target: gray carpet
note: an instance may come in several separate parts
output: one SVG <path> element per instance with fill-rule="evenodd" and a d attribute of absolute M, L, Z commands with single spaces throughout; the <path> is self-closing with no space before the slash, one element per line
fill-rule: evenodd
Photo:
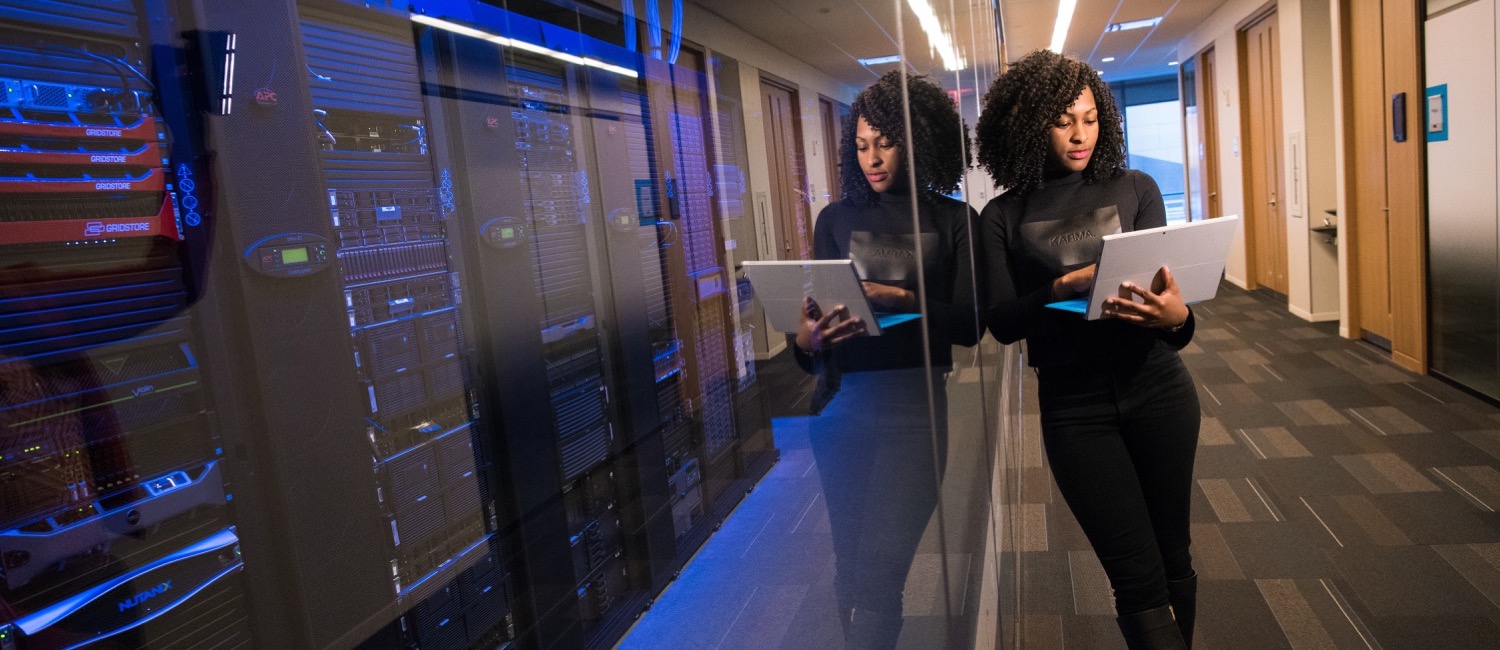
<path fill-rule="evenodd" d="M 1284 304 L 1270 297 L 1226 286 L 1218 299 L 1198 307 L 1198 335 L 1183 356 L 1199 383 L 1204 414 L 1193 502 L 1193 552 L 1201 580 L 1198 649 L 1271 648 L 1500 648 L 1500 410 L 1436 380 L 1407 373 L 1364 344 L 1338 338 L 1334 324 L 1309 324 L 1287 314 Z M 1007 495 L 998 613 L 980 614 L 976 573 L 983 564 L 983 470 L 993 438 L 978 423 L 997 414 L 979 408 L 981 391 L 998 391 L 991 357 L 982 371 L 967 361 L 949 382 L 954 441 L 945 489 L 945 526 L 933 522 L 907 583 L 907 622 L 900 647 L 967 646 L 977 616 L 999 615 L 1003 647 L 1029 650 L 1122 648 L 1103 571 L 1054 487 L 1042 456 L 1030 373 L 1021 372 L 1019 431 L 1006 444 L 1010 467 L 995 493 Z M 623 640 L 621 648 L 844 648 L 834 603 L 832 546 L 817 473 L 807 441 L 811 420 L 784 416 L 774 422 L 782 459 Z M 784 408 L 806 396 L 787 371 L 787 383 Z"/>
<path fill-rule="evenodd" d="M 1218 299 L 1197 307 L 1198 333 L 1183 357 L 1198 381 L 1204 414 L 1193 503 L 1193 552 L 1201 580 L 1197 649 L 1255 648 L 1448 649 L 1500 647 L 1500 481 L 1500 410 L 1434 379 L 1413 375 L 1391 364 L 1378 349 L 1339 338 L 1334 324 L 1309 324 L 1287 314 L 1284 305 L 1269 296 L 1226 286 Z M 1022 598 L 1015 600 L 1014 579 L 1006 587 L 1006 644 L 1037 650 L 1121 647 L 1103 572 L 1043 467 L 1030 467 L 1025 499 L 1030 531 L 1016 556 L 1007 554 L 1006 567 L 1019 566 Z M 1024 433 L 1037 446 L 1034 400 L 1027 399 Z"/>

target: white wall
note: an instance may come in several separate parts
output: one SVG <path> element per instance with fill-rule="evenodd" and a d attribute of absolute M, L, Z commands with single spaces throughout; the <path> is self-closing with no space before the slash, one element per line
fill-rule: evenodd
<path fill-rule="evenodd" d="M 709 49 L 712 56 L 724 56 L 735 59 L 740 65 L 740 91 L 748 166 L 746 171 L 750 194 L 747 210 L 752 216 L 759 249 L 754 256 L 743 250 L 739 258 L 772 259 L 776 257 L 772 243 L 777 239 L 775 215 L 771 213 L 769 164 L 767 159 L 766 138 L 761 107 L 760 71 L 764 70 L 796 86 L 800 103 L 799 110 L 808 184 L 815 196 L 809 208 L 814 217 L 826 205 L 829 182 L 823 149 L 825 140 L 817 105 L 819 94 L 849 104 L 860 89 L 844 85 L 803 62 L 691 3 L 686 3 L 683 24 L 683 37 Z M 762 322 L 755 324 L 754 344 L 757 358 L 764 359 L 779 353 L 785 346 L 785 339 Z"/>
<path fill-rule="evenodd" d="M 1350 330 L 1349 263 L 1349 248 L 1345 225 L 1350 207 L 1347 202 L 1347 164 L 1343 136 L 1348 112 L 1344 100 L 1344 93 L 1335 91 L 1333 102 L 1334 107 L 1333 126 L 1336 142 L 1334 149 L 1335 167 L 1335 187 L 1338 218 L 1335 223 L 1339 224 L 1341 244 L 1337 250 L 1338 283 L 1339 333 L 1341 337 L 1351 338 L 1355 335 Z M 1332 50 L 1335 61 L 1340 61 L 1344 47 L 1341 29 L 1334 29 L 1331 35 Z M 1341 25 L 1344 19 L 1339 0 L 1332 0 L 1329 7 L 1332 26 Z M 1333 88 L 1344 88 L 1344 66 L 1336 62 L 1333 66 Z"/>
<path fill-rule="evenodd" d="M 1288 281 L 1288 306 L 1292 313 L 1304 318 L 1310 317 L 1310 281 L 1309 238 L 1305 190 L 1305 177 L 1293 179 L 1294 170 L 1302 169 L 1304 162 L 1292 160 L 1293 148 L 1305 148 L 1305 143 L 1292 147 L 1291 141 L 1305 142 L 1306 126 L 1303 57 L 1302 0 L 1279 0 L 1277 14 L 1279 32 L 1283 155 L 1283 196 L 1278 197 L 1286 214 Z"/>
<path fill-rule="evenodd" d="M 1288 307 L 1292 313 L 1309 320 L 1332 320 L 1340 314 L 1337 253 L 1308 228 L 1322 225 L 1323 210 L 1336 201 L 1336 128 L 1331 119 L 1337 111 L 1332 94 L 1333 43 L 1328 20 L 1316 20 L 1329 10 L 1329 0 L 1229 0 L 1179 43 L 1178 59 L 1189 57 L 1212 45 L 1216 58 L 1214 95 L 1217 108 L 1220 196 L 1223 213 L 1245 215 L 1245 203 L 1241 130 L 1238 29 L 1275 3 L 1280 46 L 1281 100 L 1283 139 L 1283 184 L 1290 196 L 1279 197 L 1287 206 Z M 1226 269 L 1227 279 L 1247 287 L 1248 270 L 1243 233 L 1236 242 Z M 1301 160 L 1292 161 L 1292 139 L 1300 140 Z M 1319 89 L 1310 98 L 1307 88 Z"/>
<path fill-rule="evenodd" d="M 1338 0 L 1302 0 L 1302 42 L 1306 128 L 1303 136 L 1305 168 L 1305 202 L 1307 227 L 1337 224 L 1337 218 L 1326 213 L 1326 209 L 1336 209 L 1338 199 L 1335 152 L 1340 141 L 1335 124 L 1337 109 L 1335 102 L 1335 46 L 1331 6 Z M 1325 242 L 1329 235 L 1311 232 L 1307 248 L 1309 263 L 1309 313 L 1303 316 L 1312 320 L 1337 320 L 1340 314 L 1339 245 Z"/>
<path fill-rule="evenodd" d="M 1212 90 L 1215 104 L 1217 127 L 1216 139 L 1219 156 L 1219 193 L 1221 214 L 1244 216 L 1243 172 L 1240 137 L 1240 103 L 1238 78 L 1239 56 L 1236 38 L 1236 24 L 1256 12 L 1263 6 L 1262 0 L 1230 0 L 1201 24 L 1199 28 L 1179 44 L 1178 60 L 1193 56 L 1212 45 L 1215 51 L 1215 86 Z M 1248 285 L 1243 229 L 1232 245 L 1226 265 L 1226 279 L 1242 288 Z"/>
<path fill-rule="evenodd" d="M 796 86 L 800 103 L 799 110 L 808 184 L 815 197 L 809 209 L 814 217 L 828 203 L 827 196 L 830 185 L 823 149 L 827 134 L 823 133 L 817 105 L 819 94 L 849 104 L 860 89 L 842 84 L 806 63 L 743 31 L 718 16 L 686 2 L 683 29 L 685 38 L 703 44 L 714 52 L 736 59 L 741 65 L 741 83 L 747 151 L 749 155 L 749 183 L 758 232 L 767 234 L 774 240 L 776 219 L 762 211 L 758 193 L 768 193 L 770 187 L 758 70 L 763 70 Z"/>

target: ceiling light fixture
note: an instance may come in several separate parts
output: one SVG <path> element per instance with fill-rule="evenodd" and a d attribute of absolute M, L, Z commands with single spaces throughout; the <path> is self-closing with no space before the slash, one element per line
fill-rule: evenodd
<path fill-rule="evenodd" d="M 1117 59 L 1114 57 L 1105 57 L 1101 59 L 1102 64 L 1103 63 L 1109 63 L 1114 61 Z"/>
<path fill-rule="evenodd" d="M 413 22 L 426 25 L 454 33 L 487 41 L 503 46 L 527 51 L 543 55 L 577 65 L 593 67 L 625 76 L 639 78 L 639 73 L 634 70 L 595 59 L 569 54 L 523 41 L 501 36 L 457 23 L 420 14 L 411 14 L 410 18 Z"/>
<path fill-rule="evenodd" d="M 1171 61 L 1167 64 L 1170 66 L 1178 66 L 1180 62 L 1176 61 Z"/>
<path fill-rule="evenodd" d="M 1154 27 L 1161 23 L 1164 17 L 1159 16 L 1153 18 L 1110 24 L 1104 31 L 1105 33 Z"/>
<path fill-rule="evenodd" d="M 1048 49 L 1061 54 L 1077 2 L 1077 0 L 1060 0 L 1055 24 L 1050 45 Z"/>
<path fill-rule="evenodd" d="M 860 58 L 856 61 L 864 66 L 879 65 L 899 62 L 901 59 L 900 55 L 889 55 L 885 56 L 868 58 Z"/>
<path fill-rule="evenodd" d="M 928 36 L 930 51 L 935 52 L 943 62 L 944 69 L 948 71 L 958 71 L 966 68 L 966 62 L 950 36 L 942 28 L 941 22 L 928 0 L 907 0 L 907 4 L 916 16 L 923 30 Z"/>

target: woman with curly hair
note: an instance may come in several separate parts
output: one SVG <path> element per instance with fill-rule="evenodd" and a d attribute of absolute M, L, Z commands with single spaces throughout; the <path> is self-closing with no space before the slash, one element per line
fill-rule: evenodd
<path fill-rule="evenodd" d="M 1192 338 L 1195 322 L 1167 268 L 1160 270 L 1151 288 L 1126 283 L 1106 303 L 1104 320 L 1086 321 L 1080 315 L 1045 307 L 1090 290 L 1104 234 L 1166 226 L 1164 204 L 1157 185 L 1147 174 L 1126 169 L 1121 118 L 1107 86 L 1089 65 L 1045 50 L 1016 61 L 987 91 L 977 133 L 979 162 L 1006 191 L 982 210 L 980 251 L 985 285 L 983 315 L 986 326 L 1003 343 L 1026 339 L 1028 362 L 1037 372 L 1043 442 L 1055 481 L 1098 556 L 1113 587 L 1118 623 L 1130 648 L 1181 648 L 1190 646 L 1196 609 L 1196 578 L 1189 551 L 1189 512 L 1193 466 L 1201 415 L 1194 381 L 1177 354 Z"/>
<path fill-rule="evenodd" d="M 936 506 L 946 450 L 946 393 L 943 375 L 952 367 L 952 345 L 973 345 L 978 341 L 968 224 L 977 215 L 966 204 L 943 195 L 956 190 L 967 165 L 966 130 L 946 92 L 928 80 L 892 71 L 861 93 L 852 104 L 841 142 L 843 200 L 823 208 L 814 227 L 814 255 L 821 259 L 852 259 L 873 307 L 880 312 L 925 312 L 930 346 L 918 321 L 884 328 L 878 337 L 862 336 L 866 325 L 839 304 L 825 312 L 810 298 L 805 300 L 800 328 L 792 340 L 800 364 L 821 377 L 813 412 L 822 411 L 809 434 L 827 503 L 836 557 L 835 587 L 848 648 L 894 648 L 902 626 L 902 592 L 917 545 Z M 936 432 L 929 417 L 929 384 L 935 399 Z M 902 92 L 907 91 L 911 120 L 905 120 Z"/>

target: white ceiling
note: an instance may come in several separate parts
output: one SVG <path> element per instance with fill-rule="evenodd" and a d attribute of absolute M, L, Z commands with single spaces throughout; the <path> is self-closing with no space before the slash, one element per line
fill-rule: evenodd
<path fill-rule="evenodd" d="M 860 88 L 891 66 L 862 67 L 855 59 L 898 54 L 895 8 L 900 1 L 910 65 L 921 73 L 941 72 L 941 63 L 930 51 L 919 23 L 903 0 L 688 0 L 842 82 Z M 1169 65 L 1176 55 L 1177 44 L 1226 0 L 1079 0 L 1064 47 L 1065 53 L 1090 62 L 1109 80 L 1176 74 L 1176 68 Z M 930 0 L 942 24 L 951 31 L 970 64 L 995 64 L 994 21 L 990 0 Z M 1049 45 L 1057 13 L 1058 0 L 999 0 L 1011 59 Z M 1157 27 L 1105 34 L 1108 24 L 1164 16 Z M 1116 57 L 1114 62 L 1102 63 L 1104 57 Z"/>

